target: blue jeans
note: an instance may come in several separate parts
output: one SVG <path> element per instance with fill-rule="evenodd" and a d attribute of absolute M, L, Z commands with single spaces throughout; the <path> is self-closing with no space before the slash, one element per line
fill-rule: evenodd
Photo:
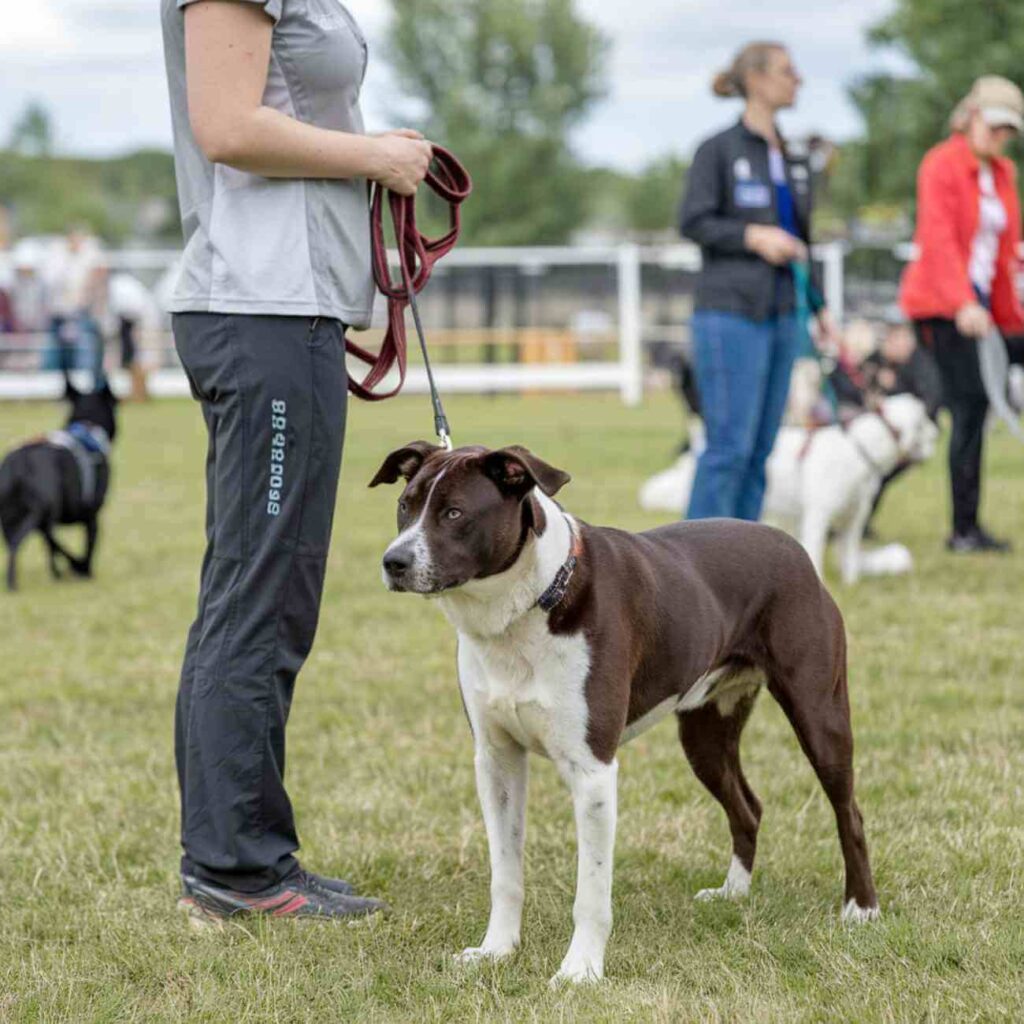
<path fill-rule="evenodd" d="M 687 518 L 731 517 L 755 521 L 759 519 L 766 485 L 766 464 L 784 413 L 792 369 L 799 345 L 796 317 L 790 314 L 759 322 L 734 314 L 699 310 L 692 318 L 696 380 L 700 394 L 708 445 L 699 458 Z"/>
<path fill-rule="evenodd" d="M 53 315 L 50 320 L 48 343 L 42 354 L 41 370 L 61 370 L 84 369 L 98 373 L 102 372 L 103 354 L 102 338 L 99 326 L 88 311 L 70 316 Z"/>

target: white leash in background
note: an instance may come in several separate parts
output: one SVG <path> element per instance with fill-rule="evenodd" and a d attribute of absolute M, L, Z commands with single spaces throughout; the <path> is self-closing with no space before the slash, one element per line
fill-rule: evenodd
<path fill-rule="evenodd" d="M 1005 343 L 997 330 L 992 328 L 985 336 L 978 340 L 978 355 L 982 379 L 990 404 L 997 414 L 1007 425 L 1014 436 L 1024 443 L 1024 433 L 1017 415 L 1010 406 L 1007 397 L 1007 391 L 1009 375 L 1009 359 Z"/>

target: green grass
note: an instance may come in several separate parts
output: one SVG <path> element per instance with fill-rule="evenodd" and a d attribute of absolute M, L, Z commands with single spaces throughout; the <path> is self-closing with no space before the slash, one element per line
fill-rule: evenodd
<path fill-rule="evenodd" d="M 394 492 L 364 488 L 386 451 L 430 430 L 426 398 L 354 407 L 319 635 L 299 684 L 289 732 L 289 780 L 308 866 L 347 876 L 394 905 L 391 917 L 355 926 L 252 924 L 215 936 L 194 936 L 176 909 L 177 808 L 171 744 L 172 712 L 182 642 L 193 608 L 201 546 L 203 434 L 198 409 L 185 401 L 124 408 L 112 498 L 104 516 L 96 581 L 50 582 L 38 540 L 22 552 L 22 592 L 0 603 L 0 1021 L 823 1021 L 1018 1021 L 1024 1018 L 1024 701 L 1020 558 L 952 557 L 943 552 L 947 492 L 941 457 L 900 484 L 884 505 L 879 531 L 912 547 L 916 573 L 836 591 L 848 623 L 859 787 L 884 918 L 860 930 L 840 927 L 841 863 L 831 812 L 779 709 L 763 697 L 744 738 L 746 772 L 766 807 L 752 897 L 745 904 L 695 904 L 694 891 L 719 882 L 730 857 L 725 817 L 686 766 L 670 723 L 658 726 L 622 751 L 613 931 L 603 985 L 552 994 L 546 986 L 570 939 L 575 854 L 569 800 L 549 763 L 532 758 L 524 947 L 510 963 L 477 969 L 457 969 L 450 955 L 482 938 L 489 903 L 486 846 L 474 792 L 471 743 L 454 679 L 454 636 L 435 609 L 416 598 L 386 594 L 379 581 L 378 558 L 392 532 Z M 629 411 L 612 398 L 450 399 L 457 440 L 526 444 L 576 477 L 561 497 L 587 520 L 637 529 L 656 523 L 634 503 L 638 483 L 666 462 L 677 439 L 678 411 L 666 396 Z M 1024 541 L 1024 473 L 1021 449 L 1000 431 L 990 445 L 985 504 L 990 528 Z M 0 405 L 2 447 L 57 421 L 52 405 Z"/>

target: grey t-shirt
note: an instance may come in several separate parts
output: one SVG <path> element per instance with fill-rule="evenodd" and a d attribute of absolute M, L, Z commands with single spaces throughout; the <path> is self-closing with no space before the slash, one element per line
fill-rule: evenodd
<path fill-rule="evenodd" d="M 357 327 L 369 324 L 374 290 L 371 267 L 368 191 L 366 180 L 288 179 L 262 177 L 207 160 L 193 136 L 188 115 L 185 69 L 184 7 L 195 0 L 162 0 L 162 23 L 174 135 L 177 182 L 185 239 L 182 268 L 168 308 L 173 311 L 330 316 Z M 358 100 L 367 60 L 367 44 L 352 16 L 338 0 L 244 0 L 261 6 L 274 23 L 264 104 L 314 126 L 355 133 L 364 131 Z"/>

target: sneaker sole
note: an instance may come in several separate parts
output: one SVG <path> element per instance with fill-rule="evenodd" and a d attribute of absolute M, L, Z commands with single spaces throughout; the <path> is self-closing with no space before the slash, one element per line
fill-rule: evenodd
<path fill-rule="evenodd" d="M 213 932 L 222 932 L 224 928 L 224 919 L 208 911 L 198 904 L 192 896 L 183 896 L 177 902 L 177 908 L 186 914 L 189 927 L 194 931 L 206 934 Z"/>
<path fill-rule="evenodd" d="M 259 917 L 271 919 L 274 915 L 243 911 L 230 915 L 220 915 L 206 908 L 192 896 L 182 896 L 177 902 L 177 908 L 186 914 L 189 927 L 199 933 L 223 932 L 228 921 L 233 918 L 244 919 Z M 281 919 L 285 920 L 309 922 L 342 921 L 349 926 L 361 924 L 375 917 L 386 915 L 391 909 L 386 905 L 375 911 L 342 918 L 332 917 L 328 915 L 284 915 Z"/>

